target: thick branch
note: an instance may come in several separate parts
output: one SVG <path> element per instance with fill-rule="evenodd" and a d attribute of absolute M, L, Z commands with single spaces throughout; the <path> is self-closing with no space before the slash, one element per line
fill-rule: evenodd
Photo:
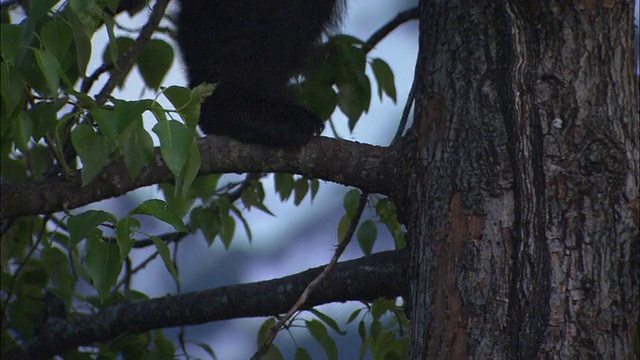
<path fill-rule="evenodd" d="M 201 175 L 217 173 L 272 172 L 295 173 L 360 188 L 368 192 L 390 195 L 400 173 L 401 158 L 398 153 L 399 147 L 384 148 L 358 143 L 325 138 L 316 138 L 300 150 L 284 150 L 255 145 L 244 144 L 225 137 L 208 136 L 197 141 L 202 159 Z M 115 161 L 109 165 L 89 184 L 82 188 L 79 176 L 68 178 L 49 179 L 45 181 L 23 184 L 0 184 L 0 219 L 8 219 L 26 215 L 44 214 L 75 208 L 101 200 L 122 195 L 132 190 L 142 187 L 173 180 L 173 176 L 162 160 L 158 150 L 156 151 L 155 166 L 143 169 L 137 179 L 132 181 L 129 177 L 123 159 Z"/>
<path fill-rule="evenodd" d="M 30 340 L 23 346 L 2 354 L 2 358 L 17 359 L 33 359 L 48 358 L 77 347 L 110 340 L 122 334 L 137 334 L 154 329 L 199 324 L 219 320 L 247 317 L 269 316 L 284 313 L 297 299 L 307 285 L 323 270 L 322 266 L 301 273 L 274 280 L 218 288 L 192 293 L 165 297 L 134 303 L 126 303 L 106 309 L 98 314 L 85 316 L 71 320 L 50 319 L 38 337 Z M 305 305 L 311 307 L 327 303 L 357 300 L 370 301 L 380 297 L 395 297 L 407 294 L 406 272 L 407 254 L 402 251 L 389 251 L 338 264 L 334 271 L 316 289 Z"/>

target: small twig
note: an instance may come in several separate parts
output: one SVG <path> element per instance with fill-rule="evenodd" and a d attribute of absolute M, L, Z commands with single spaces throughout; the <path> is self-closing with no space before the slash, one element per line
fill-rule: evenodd
<path fill-rule="evenodd" d="M 124 284 L 124 289 L 125 293 L 128 293 L 131 289 L 131 284 L 132 264 L 131 257 L 127 256 L 124 261 L 124 270 L 125 278 L 129 278 L 128 279 Z"/>
<path fill-rule="evenodd" d="M 415 99 L 415 90 L 416 86 L 415 75 L 403 111 L 402 116 L 400 121 L 395 135 L 390 145 L 396 144 L 403 135 L 406 128 L 406 125 L 408 121 L 409 114 L 411 110 L 413 103 Z"/>
<path fill-rule="evenodd" d="M 246 177 L 240 184 L 240 185 L 236 190 L 232 192 L 227 194 L 227 199 L 230 203 L 234 203 L 236 201 L 242 196 L 242 192 L 251 186 L 250 183 L 254 181 L 260 180 L 264 175 L 263 173 L 250 173 L 246 175 Z"/>
<path fill-rule="evenodd" d="M 368 197 L 368 193 L 363 192 L 360 197 L 359 203 L 356 212 L 348 230 L 343 239 L 339 243 L 330 262 L 316 278 L 309 283 L 295 304 L 291 308 L 286 315 L 281 318 L 271 330 L 271 335 L 265 344 L 253 355 L 252 359 L 258 359 L 266 353 L 273 342 L 279 331 L 285 323 L 295 315 L 302 307 L 319 283 L 326 278 L 329 273 L 334 269 L 340 257 L 353 237 L 365 207 Z"/>
<path fill-rule="evenodd" d="M 44 139 L 50 150 L 53 154 L 54 158 L 58 161 L 58 163 L 62 168 L 62 170 L 65 176 L 68 177 L 74 172 L 68 165 L 63 154 L 59 150 L 52 138 L 51 139 L 50 133 L 45 133 Z"/>
<path fill-rule="evenodd" d="M 111 294 L 113 294 L 121 287 L 125 284 L 129 282 L 132 275 L 143 269 L 145 267 L 160 254 L 156 251 L 137 266 L 132 270 L 131 269 L 130 273 L 123 277 L 113 288 L 111 292 Z"/>
<path fill-rule="evenodd" d="M 173 233 L 168 233 L 155 236 L 154 237 L 159 239 L 168 244 L 171 243 L 177 243 L 184 239 L 184 238 L 192 233 L 186 232 L 171 232 Z M 143 248 L 154 245 L 152 238 L 144 238 L 146 239 L 139 240 L 134 243 L 133 247 L 137 249 Z"/>
<path fill-rule="evenodd" d="M 97 68 L 92 74 L 84 79 L 81 85 L 80 92 L 84 93 L 88 93 L 94 83 L 102 74 L 112 70 L 114 66 L 113 63 L 106 63 Z"/>
<path fill-rule="evenodd" d="M 342 138 L 338 132 L 334 122 L 333 119 L 329 119 L 328 123 L 329 123 L 331 131 L 332 131 L 334 138 L 341 140 Z"/>

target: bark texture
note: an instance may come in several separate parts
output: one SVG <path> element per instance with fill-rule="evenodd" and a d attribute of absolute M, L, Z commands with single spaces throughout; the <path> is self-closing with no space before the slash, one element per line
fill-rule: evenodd
<path fill-rule="evenodd" d="M 417 76 L 415 169 L 409 180 L 412 218 L 409 225 L 411 253 L 411 358 L 500 359 L 632 358 L 639 306 L 638 155 L 638 80 L 634 75 L 633 2 L 481 1 L 421 1 L 420 49 Z"/>

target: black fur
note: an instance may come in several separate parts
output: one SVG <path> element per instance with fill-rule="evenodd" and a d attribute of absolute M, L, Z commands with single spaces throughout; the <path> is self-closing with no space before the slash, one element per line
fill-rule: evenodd
<path fill-rule="evenodd" d="M 200 126 L 204 133 L 230 136 L 241 141 L 283 147 L 297 147 L 305 144 L 312 136 L 321 132 L 324 126 L 322 119 L 296 102 L 287 89 L 290 79 L 304 67 L 322 33 L 335 24 L 344 6 L 344 0 L 181 0 L 181 9 L 178 19 L 178 40 L 187 68 L 190 86 L 194 87 L 203 82 L 219 84 L 213 95 L 202 104 Z"/>

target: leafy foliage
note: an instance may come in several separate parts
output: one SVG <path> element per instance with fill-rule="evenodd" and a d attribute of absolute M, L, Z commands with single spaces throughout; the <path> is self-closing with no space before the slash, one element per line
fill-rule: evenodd
<path fill-rule="evenodd" d="M 195 142 L 201 102 L 216 88 L 208 83 L 193 89 L 176 86 L 161 87 L 174 59 L 174 48 L 160 37 L 152 39 L 136 50 L 136 40 L 127 36 L 116 36 L 117 21 L 103 9 L 116 9 L 117 0 L 69 1 L 57 6 L 57 0 L 29 1 L 28 17 L 14 23 L 6 13 L 0 26 L 0 123 L 0 178 L 5 183 L 22 183 L 52 180 L 61 176 L 81 178 L 83 185 L 100 180 L 100 175 L 112 160 L 123 157 L 130 178 L 134 179 L 161 158 L 175 176 L 174 184 L 159 184 L 162 198 L 145 200 L 127 214 L 119 216 L 103 210 L 84 210 L 19 218 L 2 225 L 1 259 L 2 349 L 9 349 L 35 336 L 49 316 L 70 317 L 97 311 L 119 303 L 148 298 L 129 286 L 137 271 L 126 265 L 140 244 L 147 240 L 177 283 L 180 278 L 169 244 L 191 233 L 201 232 L 209 245 L 219 239 L 227 250 L 231 246 L 239 223 L 250 240 L 253 235 L 242 211 L 255 208 L 273 216 L 264 203 L 265 192 L 259 176 L 249 175 L 242 181 L 223 180 L 221 175 L 197 176 L 201 161 Z M 336 36 L 322 47 L 322 62 L 293 86 L 304 103 L 328 120 L 337 107 L 349 118 L 349 127 L 352 131 L 362 114 L 368 111 L 371 99 L 371 81 L 365 72 L 367 60 L 362 41 L 348 36 Z M 177 348 L 160 330 L 138 335 L 126 334 L 108 344 L 100 344 L 67 353 L 68 358 L 86 358 L 91 352 L 102 358 L 172 358 Z M 157 99 L 123 100 L 104 93 L 106 103 L 92 90 L 97 78 L 111 79 L 121 68 L 121 59 L 131 51 L 138 51 L 135 64 L 147 88 L 156 90 L 172 104 L 173 109 L 163 108 Z M 364 220 L 356 234 L 364 254 L 370 254 L 377 237 L 376 220 L 390 229 L 399 247 L 404 245 L 403 230 L 395 216 L 395 209 L 388 199 L 380 199 L 375 206 L 378 219 Z M 301 204 L 305 198 L 314 199 L 319 189 L 320 181 L 289 174 L 275 174 L 275 190 L 281 200 Z M 330 360 L 338 357 L 337 347 L 327 327 L 340 335 L 345 334 L 331 317 L 312 310 L 317 319 L 301 322 L 322 346 Z M 363 335 L 363 345 L 376 351 L 392 342 L 392 327 L 373 328 L 386 311 L 397 311 L 394 307 L 373 304 L 370 311 L 373 321 L 368 334 Z M 393 75 L 388 65 L 380 59 L 371 59 L 370 65 L 378 84 L 378 95 L 396 99 Z M 106 28 L 110 41 L 101 56 L 102 65 L 90 75 L 87 68 L 94 49 L 91 39 L 100 28 Z M 141 230 L 141 220 L 146 217 L 171 225 L 175 232 L 171 234 L 149 234 Z M 338 229 L 339 236 L 352 221 L 359 194 L 354 190 L 345 196 L 345 216 Z M 259 331 L 259 345 L 274 323 L 270 318 Z M 60 301 L 62 314 L 50 314 L 44 309 Z M 284 358 L 278 349 L 272 346 L 266 358 Z M 295 357 L 299 359 L 311 358 L 305 349 L 298 347 Z M 126 84 L 127 74 L 113 78 L 121 88 Z M 194 343 L 214 357 L 214 351 L 206 344 Z M 156 121 L 150 132 L 143 121 L 145 117 Z"/>
<path fill-rule="evenodd" d="M 360 356 L 362 360 L 368 353 L 374 360 L 395 359 L 405 359 L 405 353 L 408 343 L 408 321 L 402 306 L 398 306 L 394 300 L 381 298 L 352 312 L 346 321 L 346 325 L 353 323 L 358 319 L 357 330 L 361 341 Z M 332 336 L 345 336 L 349 332 L 342 330 L 334 319 L 316 309 L 308 310 L 317 319 L 303 319 L 295 318 L 285 327 L 295 343 L 296 336 L 290 329 L 301 326 L 306 328 L 309 334 L 323 349 L 327 359 L 338 359 L 339 352 L 335 341 Z M 258 349 L 265 344 L 272 335 L 272 330 L 277 322 L 277 318 L 268 318 L 263 323 L 258 332 Z M 271 345 L 265 356 L 270 359 L 284 359 L 283 355 L 277 346 Z M 308 350 L 297 346 L 294 358 L 299 359 L 306 359 L 310 358 Z"/>

